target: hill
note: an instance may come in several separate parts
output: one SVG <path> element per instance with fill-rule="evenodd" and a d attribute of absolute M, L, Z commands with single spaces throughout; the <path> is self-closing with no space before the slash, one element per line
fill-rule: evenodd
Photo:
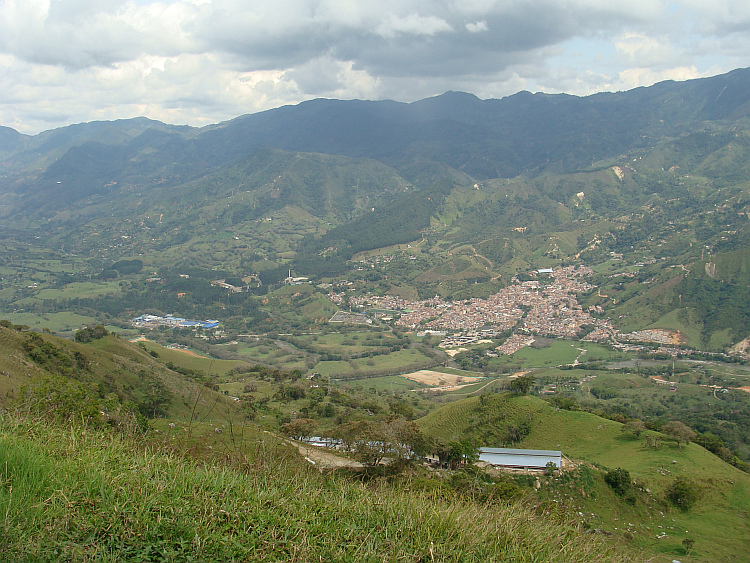
<path fill-rule="evenodd" d="M 242 117 L 202 129 L 174 127 L 142 119 L 74 125 L 28 138 L 7 132 L 5 171 L 1 193 L 18 197 L 51 192 L 65 206 L 94 195 L 109 198 L 130 188 L 145 189 L 158 185 L 178 186 L 244 160 L 265 146 L 292 152 L 319 153 L 378 160 L 407 175 L 420 168 L 419 163 L 440 163 L 478 180 L 515 176 L 538 169 L 566 173 L 636 149 L 647 148 L 666 138 L 677 138 L 706 127 L 709 122 L 722 129 L 747 117 L 750 71 L 741 68 L 725 75 L 680 83 L 668 82 L 624 92 L 583 97 L 521 93 L 499 100 L 482 100 L 467 94 L 453 92 L 413 103 L 317 100 Z"/>
<path fill-rule="evenodd" d="M 428 435 L 447 440 L 472 438 L 487 446 L 497 447 L 510 444 L 520 448 L 560 450 L 578 466 L 564 481 L 567 488 L 555 498 L 587 517 L 590 526 L 606 529 L 629 539 L 642 548 L 662 555 L 659 560 L 669 561 L 682 553 L 681 539 L 693 538 L 697 549 L 693 556 L 706 561 L 730 560 L 734 556 L 746 557 L 750 550 L 746 507 L 750 490 L 750 477 L 696 444 L 688 444 L 682 447 L 665 442 L 656 448 L 648 446 L 645 436 L 638 439 L 621 429 L 623 424 L 585 412 L 557 409 L 539 398 L 506 394 L 490 394 L 452 402 L 419 420 L 420 428 Z M 664 494 L 677 477 L 700 485 L 701 497 L 694 507 L 685 512 L 668 508 Z M 638 496 L 625 501 L 600 486 L 605 470 L 626 469 L 639 486 Z M 592 473 L 588 466 L 601 469 Z M 668 536 L 657 538 L 663 530 Z"/>
<path fill-rule="evenodd" d="M 232 401 L 195 381 L 196 369 L 166 369 L 151 353 L 96 326 L 78 333 L 78 343 L 22 330 L 5 322 L 0 327 L 2 402 L 0 406 L 0 509 L 3 533 L 0 537 L 0 558 L 22 562 L 52 559 L 130 561 L 172 561 L 190 559 L 219 561 L 254 560 L 385 560 L 438 558 L 443 561 L 623 561 L 632 559 L 621 546 L 590 535 L 563 522 L 541 516 L 531 505 L 477 502 L 452 494 L 411 491 L 408 480 L 364 480 L 344 474 L 322 473 L 310 466 L 282 439 L 241 419 Z M 142 417 L 166 417 L 178 424 L 154 421 L 156 427 L 144 438 Z"/>
<path fill-rule="evenodd" d="M 67 392 L 75 394 L 79 403 L 66 404 L 60 417 L 75 416 L 76 412 L 89 409 L 102 410 L 114 416 L 123 409 L 150 419 L 167 416 L 178 419 L 189 419 L 192 413 L 199 412 L 235 410 L 235 405 L 229 400 L 207 387 L 210 381 L 196 377 L 192 379 L 168 369 L 142 348 L 113 334 L 106 334 L 104 327 L 87 343 L 74 342 L 48 334 L 23 331 L 4 320 L 0 328 L 0 365 L 3 375 L 0 379 L 0 405 L 7 407 L 11 404 L 28 398 L 34 402 L 48 400 L 53 403 Z"/>
<path fill-rule="evenodd" d="M 323 475 L 266 446 L 241 455 L 237 468 L 214 462 L 197 463 L 129 440 L 116 440 L 98 432 L 78 432 L 16 420 L 6 415 L 0 419 L 0 482 L 13 487 L 0 487 L 3 530 L 0 552 L 4 559 L 27 561 L 65 557 L 77 560 L 142 561 L 147 560 L 276 561 L 287 560 L 368 561 L 422 560 L 459 561 L 563 561 L 610 562 L 632 560 L 608 543 L 536 515 L 520 505 L 481 505 L 400 490 L 383 483 L 366 485 L 333 475 Z"/>

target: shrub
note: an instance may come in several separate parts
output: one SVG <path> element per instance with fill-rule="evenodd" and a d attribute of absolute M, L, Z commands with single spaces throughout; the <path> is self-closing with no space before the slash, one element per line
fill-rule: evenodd
<path fill-rule="evenodd" d="M 688 511 L 700 499 L 700 488 L 694 483 L 682 477 L 677 477 L 667 490 L 666 497 L 670 503 L 684 512 Z"/>
<path fill-rule="evenodd" d="M 605 482 L 612 488 L 616 495 L 623 496 L 630 491 L 632 484 L 632 480 L 628 471 L 618 467 L 617 469 L 611 470 L 606 473 L 604 477 Z"/>

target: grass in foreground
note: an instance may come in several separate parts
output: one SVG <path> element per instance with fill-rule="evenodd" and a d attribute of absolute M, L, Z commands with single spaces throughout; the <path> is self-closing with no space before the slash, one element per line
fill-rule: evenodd
<path fill-rule="evenodd" d="M 131 440 L 80 428 L 65 429 L 4 416 L 0 421 L 0 560 L 151 561 L 517 561 L 614 562 L 626 560 L 615 545 L 561 523 L 540 519 L 522 505 L 482 505 L 399 491 L 380 481 L 366 486 L 343 477 L 323 475 L 281 452 L 271 437 L 241 457 L 239 467 L 196 462 L 159 451 Z"/>

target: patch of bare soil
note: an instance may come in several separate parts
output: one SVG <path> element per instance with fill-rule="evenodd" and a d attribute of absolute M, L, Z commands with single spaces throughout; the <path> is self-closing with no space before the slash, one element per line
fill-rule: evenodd
<path fill-rule="evenodd" d="M 298 443 L 294 443 L 303 457 L 316 466 L 320 468 L 340 468 L 344 467 L 355 468 L 364 468 L 363 464 L 354 460 L 334 454 L 327 450 L 314 446 L 309 446 Z"/>

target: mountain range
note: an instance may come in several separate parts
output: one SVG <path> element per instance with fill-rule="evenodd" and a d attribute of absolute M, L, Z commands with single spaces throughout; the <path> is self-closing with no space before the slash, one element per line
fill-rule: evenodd
<path fill-rule="evenodd" d="M 284 277 L 290 267 L 302 275 L 329 277 L 349 272 L 348 261 L 358 252 L 424 239 L 430 266 L 455 270 L 455 250 L 469 244 L 482 264 L 473 264 L 480 273 L 467 277 L 485 289 L 453 283 L 422 283 L 413 275 L 391 281 L 421 294 L 448 293 L 457 297 L 491 291 L 518 271 L 578 259 L 601 263 L 610 253 L 629 255 L 633 263 L 665 258 L 679 270 L 652 267 L 640 277 L 666 289 L 646 304 L 643 287 L 623 292 L 623 300 L 638 304 L 640 324 L 652 323 L 687 301 L 699 312 L 718 299 L 736 303 L 750 279 L 743 269 L 705 266 L 728 263 L 723 254 L 745 255 L 749 162 L 750 69 L 739 69 L 720 76 L 582 97 L 522 92 L 499 100 L 485 100 L 456 91 L 416 102 L 316 100 L 249 115 L 202 128 L 169 125 L 144 118 L 77 124 L 29 136 L 0 127 L 0 229 L 7 241 L 25 241 L 52 251 L 90 257 L 92 272 L 123 259 L 141 258 L 150 270 L 190 266 L 221 270 L 232 276 L 264 273 L 267 284 Z M 726 326 L 720 318 L 710 322 L 707 310 L 699 315 L 706 344 L 714 332 L 732 328 L 734 342 L 750 331 L 750 318 Z M 608 305 L 623 308 L 622 299 Z"/>

